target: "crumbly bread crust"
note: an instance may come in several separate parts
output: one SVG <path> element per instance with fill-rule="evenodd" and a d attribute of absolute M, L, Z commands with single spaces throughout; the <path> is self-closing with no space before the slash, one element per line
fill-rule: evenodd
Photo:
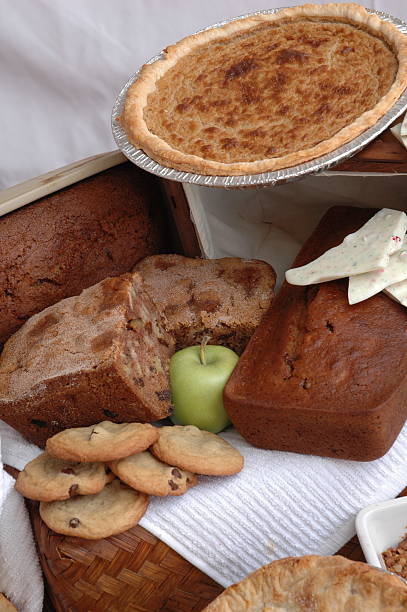
<path fill-rule="evenodd" d="M 139 76 L 128 92 L 121 120 L 131 142 L 163 165 L 185 171 L 217 175 L 253 174 L 292 166 L 329 153 L 375 124 L 400 96 L 407 84 L 407 38 L 396 27 L 354 3 L 344 4 L 306 5 L 283 9 L 273 14 L 254 15 L 187 37 L 165 50 L 165 58 L 143 67 Z"/>
<path fill-rule="evenodd" d="M 140 421 L 144 423 L 166 417 L 171 410 L 169 384 L 169 360 L 174 350 L 173 341 L 163 328 L 159 314 L 143 289 L 141 277 L 134 273 L 107 279 L 83 291 L 80 295 L 63 300 L 29 319 L 22 328 L 7 341 L 0 359 L 0 417 L 32 441 L 43 447 L 47 438 L 57 432 L 70 427 L 92 425 L 103 417 L 122 422 Z"/>
<path fill-rule="evenodd" d="M 261 568 L 237 584 L 230 586 L 205 608 L 204 612 L 253 612 L 263 610 L 271 611 L 303 612 L 314 610 L 324 612 L 352 610 L 352 612 L 400 612 L 407 609 L 407 587 L 400 579 L 360 562 L 353 561 L 340 556 L 313 556 L 291 557 L 278 560 Z"/>
<path fill-rule="evenodd" d="M 274 295 L 275 273 L 272 267 L 265 262 L 257 260 L 244 260 L 239 258 L 203 259 L 172 255 L 154 255 L 141 260 L 134 268 L 143 278 L 144 286 L 151 299 L 165 316 L 165 326 L 167 331 L 174 335 L 177 349 L 199 344 L 205 334 L 210 336 L 209 344 L 221 344 L 241 354 L 269 306 Z"/>
<path fill-rule="evenodd" d="M 110 276 L 116 276 L 127 272 L 143 257 L 159 252 L 165 252 L 170 246 L 165 218 L 159 205 L 160 193 L 157 182 L 153 176 L 136 168 L 133 164 L 122 164 L 97 175 L 86 179 L 1 217 L 0 236 L 0 342 L 4 342 L 31 316 L 64 298 L 79 294 L 85 288 L 91 286 Z"/>
<path fill-rule="evenodd" d="M 27 464 L 19 473 L 14 487 L 24 496 L 31 499 L 41 501 L 52 501 L 68 499 L 75 495 L 84 495 L 95 494 L 101 491 L 107 483 L 113 479 L 111 474 L 103 463 L 80 463 L 57 459 L 45 452 Z"/>
<path fill-rule="evenodd" d="M 224 396 L 225 407 L 235 427 L 249 442 L 258 447 L 364 461 L 376 459 L 386 453 L 399 433 L 407 417 L 407 316 L 405 308 L 381 293 L 355 305 L 349 305 L 347 298 L 347 279 L 303 287 L 284 284 L 251 340 L 225 387 Z M 292 267 L 306 264 L 341 242 L 346 235 L 359 229 L 377 210 L 335 206 L 328 211 L 297 257 Z"/>
<path fill-rule="evenodd" d="M 133 453 L 138 453 L 144 450 L 157 440 L 159 436 L 157 428 L 147 423 L 115 423 L 108 421 L 103 422 L 87 427 L 66 429 L 48 439 L 46 443 L 46 450 L 51 456 L 73 461 L 92 461 L 107 462 L 126 457 Z"/>

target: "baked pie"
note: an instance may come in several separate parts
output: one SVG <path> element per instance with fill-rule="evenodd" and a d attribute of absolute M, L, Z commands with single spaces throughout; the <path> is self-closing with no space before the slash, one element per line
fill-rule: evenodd
<path fill-rule="evenodd" d="M 138 78 L 129 89 L 121 121 L 131 142 L 161 164 L 175 169 L 211 175 L 236 175 L 257 173 L 289 167 L 331 152 L 375 124 L 400 96 L 407 84 L 407 37 L 394 26 L 356 4 L 305 5 L 280 10 L 276 13 L 252 15 L 188 37 L 165 49 L 165 58 L 143 67 Z"/>
<path fill-rule="evenodd" d="M 228 588 L 205 608 L 204 612 L 270 612 L 274 611 L 307 612 L 399 612 L 407 610 L 407 587 L 401 579 L 360 562 L 352 561 L 340 556 L 306 556 L 281 559 L 261 568 L 239 583 Z"/>

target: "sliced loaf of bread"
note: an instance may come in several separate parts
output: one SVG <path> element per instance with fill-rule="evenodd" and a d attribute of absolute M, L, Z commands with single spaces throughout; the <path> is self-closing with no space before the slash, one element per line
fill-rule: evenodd
<path fill-rule="evenodd" d="M 171 411 L 169 381 L 169 359 L 174 351 L 174 342 L 163 326 L 161 316 L 145 291 L 140 275 L 134 273 L 106 279 L 82 292 L 79 296 L 67 298 L 33 316 L 6 342 L 0 361 L 0 418 L 17 429 L 30 440 L 43 447 L 48 437 L 68 427 L 89 425 L 104 420 L 149 422 L 166 417 Z"/>

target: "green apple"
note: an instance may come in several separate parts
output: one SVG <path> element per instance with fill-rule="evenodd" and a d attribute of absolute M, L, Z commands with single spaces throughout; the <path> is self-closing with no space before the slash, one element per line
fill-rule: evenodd
<path fill-rule="evenodd" d="M 223 405 L 223 389 L 233 370 L 239 358 L 235 352 L 223 346 L 211 345 L 205 346 L 209 338 L 205 337 L 200 346 L 191 346 L 176 352 L 172 357 L 170 363 L 170 373 L 171 395 L 174 411 L 170 418 L 174 424 L 183 425 L 193 425 L 216 434 L 221 431 L 231 423 Z"/>

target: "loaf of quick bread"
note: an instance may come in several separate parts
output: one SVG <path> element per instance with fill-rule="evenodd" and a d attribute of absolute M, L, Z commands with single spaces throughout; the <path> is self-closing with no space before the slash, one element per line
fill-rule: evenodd
<path fill-rule="evenodd" d="M 171 254 L 167 255 L 153 255 L 140 261 L 134 268 L 142 276 L 146 290 L 150 297 L 165 316 L 165 325 L 168 332 L 174 335 L 177 349 L 199 344 L 205 334 L 210 336 L 209 344 L 219 344 L 230 348 L 241 354 L 264 314 L 270 305 L 274 295 L 275 273 L 271 265 L 261 260 L 246 260 L 235 257 L 212 259 L 189 258 L 181 255 Z"/>
<path fill-rule="evenodd" d="M 0 359 L 0 418 L 18 430 L 30 440 L 43 447 L 48 437 L 61 430 L 75 426 L 86 426 L 106 419 L 120 422 L 153 421 L 167 416 L 171 410 L 169 382 L 169 359 L 174 350 L 174 342 L 162 325 L 160 315 L 143 288 L 141 277 L 135 273 L 107 279 L 85 290 L 78 296 L 67 298 L 31 317 L 6 343 Z"/>
<path fill-rule="evenodd" d="M 168 227 L 157 179 L 128 162 L 95 175 L 40 199 L 33 203 L 1 217 L 0 226 L 0 342 L 4 342 L 13 333 L 31 316 L 60 300 L 74 295 L 109 276 L 116 276 L 129 271 L 143 257 L 168 250 L 170 246 Z"/>
<path fill-rule="evenodd" d="M 225 406 L 234 425 L 249 442 L 258 447 L 364 461 L 376 459 L 386 453 L 399 433 L 407 417 L 407 309 L 381 293 L 355 305 L 349 305 L 347 298 L 348 279 L 307 286 L 295 286 L 285 283 L 249 343 L 226 386 L 224 396 Z M 346 235 L 359 229 L 376 211 L 351 207 L 334 207 L 327 212 L 293 263 L 294 268 L 312 261 L 330 248 L 342 242 Z"/>

